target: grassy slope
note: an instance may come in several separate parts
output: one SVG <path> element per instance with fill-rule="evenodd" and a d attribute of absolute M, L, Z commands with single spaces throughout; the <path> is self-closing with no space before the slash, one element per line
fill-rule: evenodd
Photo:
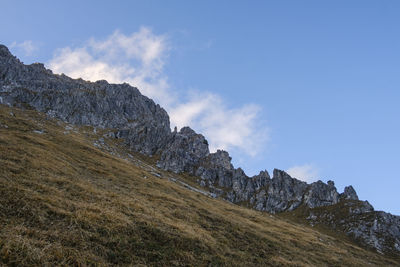
<path fill-rule="evenodd" d="M 122 148 L 118 156 L 102 151 L 92 144 L 97 137 L 90 128 L 84 127 L 65 133 L 65 124 L 52 120 L 48 120 L 41 114 L 31 111 L 21 111 L 0 105 L 0 264 L 32 265 L 55 264 L 67 265 L 108 264 L 181 265 L 240 265 L 244 266 L 271 265 L 354 265 L 363 266 L 368 264 L 383 265 L 396 265 L 400 262 L 360 248 L 343 238 L 326 235 L 307 227 L 274 216 L 233 205 L 224 201 L 207 197 L 184 188 L 180 185 L 154 175 L 152 168 L 148 166 L 153 161 L 135 154 L 131 160 Z M 172 174 L 160 172 L 165 179 Z M 43 135 L 34 131 L 36 130 L 44 130 Z M 117 148 L 119 143 L 112 143 L 113 147 Z M 16 116 L 10 115 L 11 110 Z"/>

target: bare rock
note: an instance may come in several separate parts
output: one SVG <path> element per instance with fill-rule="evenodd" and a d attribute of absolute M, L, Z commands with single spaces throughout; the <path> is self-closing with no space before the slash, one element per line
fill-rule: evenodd
<path fill-rule="evenodd" d="M 310 187 L 304 196 L 304 202 L 308 207 L 312 208 L 331 205 L 338 203 L 339 199 L 339 195 L 333 182 L 332 181 L 328 181 L 327 185 L 321 181 L 317 181 L 317 182 L 312 183 Z"/>
<path fill-rule="evenodd" d="M 56 75 L 39 63 L 25 65 L 12 55 L 5 46 L 0 45 L 0 95 L 3 104 L 21 107 L 30 107 L 66 122 L 78 125 L 88 125 L 96 127 L 118 129 L 115 136 L 123 138 L 126 144 L 136 151 L 149 155 L 160 152 L 167 144 L 171 135 L 169 117 L 165 110 L 148 98 L 140 93 L 138 89 L 127 84 L 110 84 L 105 81 L 87 82 L 80 79 L 72 79 L 64 75 Z"/>
<path fill-rule="evenodd" d="M 161 157 L 156 166 L 165 170 L 172 171 L 176 173 L 186 172 L 194 174 L 195 169 L 199 164 L 200 160 L 204 158 L 209 155 L 208 143 L 202 134 L 198 134 L 188 127 L 183 127 L 178 133 L 174 133 L 171 140 L 168 145 L 161 154 Z"/>
<path fill-rule="evenodd" d="M 340 198 L 348 200 L 359 200 L 358 196 L 356 192 L 352 186 L 350 185 L 351 186 L 346 186 L 343 193 L 341 195 L 340 193 Z"/>

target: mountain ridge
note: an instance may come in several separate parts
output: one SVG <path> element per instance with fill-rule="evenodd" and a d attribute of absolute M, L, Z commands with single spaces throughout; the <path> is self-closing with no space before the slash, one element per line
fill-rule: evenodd
<path fill-rule="evenodd" d="M 156 158 L 133 152 L 119 139 L 103 137 L 109 131 L 89 126 L 76 126 L 48 116 L 41 112 L 0 105 L 0 265 L 11 266 L 105 266 L 118 265 L 151 266 L 354 266 L 399 266 L 400 258 L 380 254 L 360 246 L 338 230 L 333 233 L 285 218 L 283 213 L 273 215 L 239 206 L 219 198 L 214 198 L 203 188 L 196 183 L 196 178 L 185 174 L 176 174 L 155 167 Z"/>
<path fill-rule="evenodd" d="M 110 84 L 106 81 L 88 82 L 78 79 L 72 79 L 64 75 L 54 74 L 39 63 L 25 65 L 10 53 L 7 47 L 0 45 L 0 103 L 10 106 L 33 108 L 50 116 L 77 125 L 88 125 L 110 130 L 105 136 L 120 139 L 133 151 L 156 157 L 158 168 L 175 173 L 186 173 L 197 177 L 197 183 L 211 192 L 214 196 L 261 211 L 272 213 L 291 212 L 305 206 L 310 213 L 311 223 L 319 222 L 339 229 L 365 245 L 373 248 L 382 253 L 400 253 L 400 217 L 383 212 L 375 212 L 372 206 L 366 201 L 359 201 L 353 186 L 346 187 L 343 193 L 338 193 L 333 181 L 324 182 L 320 181 L 309 184 L 293 178 L 284 171 L 274 169 L 272 179 L 266 170 L 252 177 L 248 177 L 241 168 L 234 169 L 228 152 L 220 150 L 214 153 L 210 153 L 207 141 L 203 135 L 197 133 L 188 127 L 184 127 L 179 131 L 170 129 L 169 117 L 166 111 L 152 100 L 142 95 L 138 89 L 127 84 Z M 343 226 L 339 227 L 325 220 L 323 216 L 312 213 L 312 209 L 338 205 L 344 203 L 356 203 L 355 208 L 351 206 L 349 216 L 344 219 Z M 364 220 L 361 228 L 346 221 L 346 218 L 362 220 L 360 215 L 375 214 L 372 223 Z"/>

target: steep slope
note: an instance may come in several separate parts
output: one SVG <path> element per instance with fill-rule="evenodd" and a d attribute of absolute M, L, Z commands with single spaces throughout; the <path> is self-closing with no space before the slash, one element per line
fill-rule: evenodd
<path fill-rule="evenodd" d="M 330 227 L 340 231 L 360 241 L 363 245 L 371 247 L 382 253 L 400 254 L 400 217 L 382 212 L 376 213 L 368 202 L 359 201 L 353 186 L 346 187 L 343 193 L 338 193 L 333 181 L 324 182 L 320 181 L 309 184 L 291 177 L 283 171 L 275 169 L 271 178 L 266 170 L 257 175 L 249 178 L 242 169 L 233 167 L 228 152 L 224 151 L 210 153 L 207 141 L 204 136 L 187 127 L 171 132 L 168 114 L 158 105 L 140 93 L 138 89 L 127 84 L 117 85 L 101 81 L 93 83 L 78 79 L 74 80 L 64 75 L 56 75 L 39 63 L 25 65 L 12 55 L 6 47 L 0 45 L 0 104 L 24 108 L 31 108 L 45 113 L 49 116 L 79 126 L 92 126 L 104 131 L 107 137 L 119 139 L 132 152 L 138 152 L 157 159 L 156 166 L 161 169 L 178 174 L 186 174 L 198 177 L 193 181 L 205 189 L 210 195 L 257 210 L 272 213 L 290 212 L 300 208 L 313 209 L 321 207 L 348 207 L 342 204 L 351 201 L 368 208 L 359 209 L 362 216 L 357 216 L 357 223 L 352 223 L 354 217 L 351 208 L 345 213 L 350 215 L 340 227 L 321 218 Z M 376 216 L 372 224 L 369 220 L 371 213 Z"/>
<path fill-rule="evenodd" d="M 274 213 L 294 209 L 303 204 L 313 207 L 330 205 L 338 203 L 340 196 L 332 184 L 317 183 L 309 186 L 305 183 L 290 177 L 286 173 L 275 171 L 272 181 L 266 171 L 262 172 L 257 176 L 250 178 L 240 169 L 234 169 L 228 153 L 224 151 L 210 153 L 207 140 L 202 135 L 198 134 L 188 127 L 182 128 L 179 132 L 175 131 L 171 133 L 168 114 L 151 100 L 140 94 L 139 90 L 126 84 L 119 85 L 109 84 L 105 81 L 99 81 L 95 83 L 86 82 L 79 79 L 75 80 L 62 75 L 54 75 L 41 64 L 24 65 L 7 50 L 6 46 L 0 46 L 0 102 L 10 106 L 31 107 L 48 115 L 76 125 L 88 125 L 101 128 L 114 129 L 109 132 L 109 136 L 120 138 L 134 151 L 143 153 L 147 155 L 160 155 L 157 167 L 177 173 L 185 172 L 200 177 L 199 183 L 213 191 L 217 196 L 221 196 L 233 203 L 250 202 L 253 208 Z M 343 198 L 357 198 L 356 194 L 348 195 L 344 191 Z"/>
<path fill-rule="evenodd" d="M 108 131 L 85 126 L 79 127 L 56 120 L 36 111 L 0 106 L 0 264 L 15 265 L 76 265 L 143 264 L 156 266 L 169 265 L 217 266 L 314 265 L 340 265 L 353 266 L 376 265 L 394 266 L 400 264 L 400 259 L 386 257 L 359 247 L 340 234 L 334 237 L 316 231 L 310 227 L 294 223 L 269 214 L 237 206 L 223 200 L 210 197 L 194 184 L 196 178 L 158 170 L 154 166 L 156 159 L 131 152 L 120 139 L 104 137 Z"/>

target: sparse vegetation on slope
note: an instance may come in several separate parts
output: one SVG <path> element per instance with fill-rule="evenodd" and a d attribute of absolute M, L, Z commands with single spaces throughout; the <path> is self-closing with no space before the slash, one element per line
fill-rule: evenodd
<path fill-rule="evenodd" d="M 213 266 L 318 265 L 400 265 L 399 259 L 391 259 L 359 247 L 344 238 L 326 235 L 307 227 L 264 213 L 240 207 L 218 199 L 214 199 L 184 188 L 181 184 L 172 182 L 167 178 L 189 179 L 153 169 L 154 160 L 137 154 L 132 157 L 118 144 L 118 140 L 104 140 L 109 152 L 99 148 L 98 140 L 103 134 L 88 127 L 74 128 L 59 121 L 47 119 L 43 114 L 32 111 L 13 109 L 0 104 L 0 263 L 8 265 L 113 265 L 174 265 Z"/>

